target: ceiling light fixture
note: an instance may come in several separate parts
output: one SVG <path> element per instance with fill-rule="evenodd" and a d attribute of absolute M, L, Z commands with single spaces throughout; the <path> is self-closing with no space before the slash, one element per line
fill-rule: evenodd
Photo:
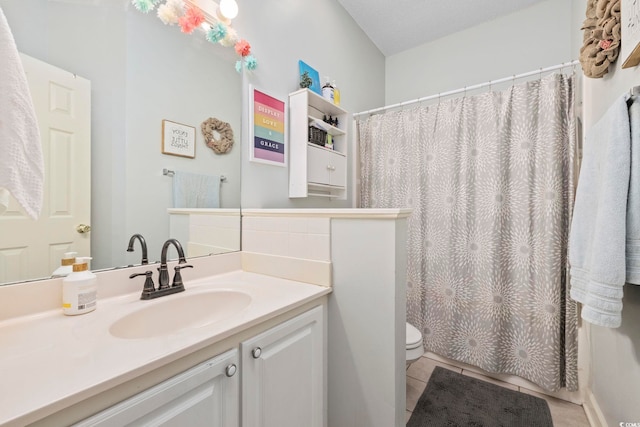
<path fill-rule="evenodd" d="M 238 5 L 235 0 L 220 0 L 218 9 L 221 15 L 226 19 L 231 20 L 235 18 L 238 14 Z"/>

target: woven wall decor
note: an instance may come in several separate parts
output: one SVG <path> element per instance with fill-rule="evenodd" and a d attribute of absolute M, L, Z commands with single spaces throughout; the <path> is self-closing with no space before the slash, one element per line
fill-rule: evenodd
<path fill-rule="evenodd" d="M 587 0 L 586 18 L 581 29 L 584 30 L 583 45 L 580 51 L 580 61 L 585 76 L 593 78 L 600 78 L 607 74 L 609 65 L 615 62 L 619 54 L 621 38 L 620 8 L 621 0 Z"/>
<path fill-rule="evenodd" d="M 229 123 L 224 122 L 215 118 L 210 118 L 201 123 L 201 129 L 205 139 L 206 145 L 212 149 L 217 154 L 223 154 L 228 152 L 232 148 L 234 141 L 233 131 Z M 216 132 L 220 136 L 216 140 Z"/>

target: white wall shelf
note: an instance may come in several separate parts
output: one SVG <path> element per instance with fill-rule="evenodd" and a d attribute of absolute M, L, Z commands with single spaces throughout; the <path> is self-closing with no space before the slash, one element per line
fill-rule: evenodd
<path fill-rule="evenodd" d="M 324 197 L 346 200 L 347 180 L 347 149 L 348 139 L 347 130 L 348 112 L 330 101 L 307 89 L 302 89 L 289 94 L 289 139 L 290 143 L 289 190 L 289 198 Z M 333 137 L 333 148 L 325 147 L 310 142 L 308 127 L 315 123 Z M 322 120 L 326 115 L 338 120 L 337 126 L 330 125 Z"/>

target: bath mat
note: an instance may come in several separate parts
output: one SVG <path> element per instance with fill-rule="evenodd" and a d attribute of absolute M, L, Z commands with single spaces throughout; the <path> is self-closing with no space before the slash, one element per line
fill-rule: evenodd
<path fill-rule="evenodd" d="M 489 427 L 500 426 L 511 427 L 554 427 L 547 402 L 543 399 L 460 374 L 441 367 L 436 367 L 433 372 L 423 393 L 419 399 L 406 427 L 436 427 L 445 426 L 449 427 L 460 426 Z"/>

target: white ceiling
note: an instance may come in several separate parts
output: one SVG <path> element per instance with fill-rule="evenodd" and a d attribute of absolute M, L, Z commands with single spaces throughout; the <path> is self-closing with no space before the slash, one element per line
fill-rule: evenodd
<path fill-rule="evenodd" d="M 386 57 L 442 37 L 471 27 L 502 15 L 508 14 L 532 5 L 543 0 L 338 0 L 346 10 Z"/>

